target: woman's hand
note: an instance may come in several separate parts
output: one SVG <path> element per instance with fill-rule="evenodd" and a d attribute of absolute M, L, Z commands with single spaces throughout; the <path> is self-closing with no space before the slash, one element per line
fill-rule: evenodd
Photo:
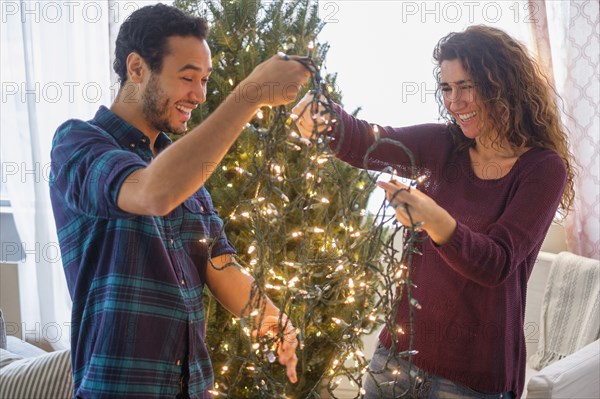
<path fill-rule="evenodd" d="M 265 316 L 258 333 L 259 336 L 277 336 L 281 335 L 280 339 L 277 343 L 277 353 L 279 363 L 285 366 L 288 379 L 293 383 L 297 382 L 296 366 L 298 362 L 296 351 L 298 344 L 296 329 L 284 313 L 280 321 L 279 316 Z M 283 329 L 280 335 L 280 328 Z"/>
<path fill-rule="evenodd" d="M 386 191 L 386 197 L 390 204 L 395 209 L 396 219 L 405 226 L 411 227 L 411 216 L 414 226 L 427 232 L 433 242 L 440 246 L 449 242 L 456 228 L 456 221 L 445 209 L 441 207 L 431 198 L 416 188 L 412 188 L 394 180 L 387 182 L 377 182 L 378 186 L 382 188 Z"/>
<path fill-rule="evenodd" d="M 291 114 L 297 116 L 296 121 L 296 125 L 301 136 L 306 139 L 310 139 L 313 134 L 315 123 L 319 126 L 317 130 L 318 133 L 322 133 L 329 129 L 329 115 L 327 114 L 323 115 L 322 113 L 325 109 L 321 102 L 327 101 L 322 95 L 318 105 L 314 100 L 314 93 L 308 92 L 294 107 Z"/>

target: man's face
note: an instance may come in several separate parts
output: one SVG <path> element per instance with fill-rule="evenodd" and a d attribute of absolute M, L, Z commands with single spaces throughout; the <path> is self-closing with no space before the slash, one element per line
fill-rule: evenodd
<path fill-rule="evenodd" d="M 191 37 L 172 36 L 168 40 L 169 53 L 164 57 L 161 73 L 151 73 L 142 92 L 142 113 L 145 120 L 152 129 L 173 133 L 181 134 L 185 132 L 193 109 L 198 105 L 206 101 L 206 87 L 209 75 L 212 71 L 211 62 L 211 53 L 206 41 Z"/>

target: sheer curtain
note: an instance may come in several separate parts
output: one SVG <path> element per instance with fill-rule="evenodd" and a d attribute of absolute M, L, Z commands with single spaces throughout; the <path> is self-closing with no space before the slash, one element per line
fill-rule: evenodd
<path fill-rule="evenodd" d="M 109 105 L 116 86 L 111 84 L 111 63 L 110 42 L 114 42 L 114 30 L 111 26 L 120 23 L 125 15 L 121 5 L 114 1 L 86 2 L 4 1 L 2 5 L 1 45 L 2 75 L 1 159 L 2 163 L 2 181 L 8 194 L 25 259 L 18 266 L 19 296 L 22 325 L 21 334 L 23 339 L 45 341 L 57 349 L 68 347 L 70 339 L 70 299 L 64 276 L 48 190 L 51 141 L 56 128 L 69 118 L 90 119 L 101 104 Z"/>
<path fill-rule="evenodd" d="M 568 249 L 579 255 L 600 259 L 600 71 L 600 31 L 599 8 L 597 0 L 579 0 L 557 1 L 530 0 L 531 8 L 538 11 L 538 28 L 546 25 L 549 29 L 536 29 L 534 33 L 538 47 L 538 53 L 544 61 L 544 65 L 553 75 L 557 88 L 564 102 L 565 122 L 570 131 L 571 150 L 579 167 L 579 174 L 575 183 L 576 198 L 573 210 L 564 222 Z"/>

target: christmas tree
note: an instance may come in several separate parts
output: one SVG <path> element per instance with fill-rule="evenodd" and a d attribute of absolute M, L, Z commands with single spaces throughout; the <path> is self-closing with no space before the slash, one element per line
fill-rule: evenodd
<path fill-rule="evenodd" d="M 235 319 L 211 297 L 207 297 L 207 338 L 215 373 L 214 395 L 235 398 L 317 398 L 332 392 L 340 379 L 347 378 L 356 385 L 356 396 L 360 395 L 361 380 L 368 364 L 362 351 L 361 337 L 382 323 L 381 309 L 391 309 L 396 290 L 386 288 L 386 277 L 400 273 L 396 250 L 387 255 L 381 249 L 385 232 L 365 211 L 368 197 L 374 186 L 372 177 L 335 159 L 325 139 L 314 139 L 310 145 L 295 132 L 287 107 L 261 108 L 221 163 L 215 167 L 207 186 L 224 221 L 226 234 L 238 252 L 237 262 L 256 279 L 255 294 L 247 304 L 254 316 L 261 313 L 260 294 L 267 294 L 281 310 L 288 314 L 299 332 L 298 365 L 299 382 L 292 385 L 287 381 L 284 368 L 273 362 L 270 343 L 250 333 L 255 327 L 250 319 Z M 212 54 L 213 72 L 210 79 L 207 100 L 193 115 L 190 127 L 202 122 L 255 66 L 280 51 L 292 54 L 309 55 L 318 75 L 325 58 L 328 45 L 318 44 L 317 35 L 322 27 L 315 2 L 308 0 L 262 2 L 258 0 L 216 1 L 176 0 L 174 4 L 186 12 L 207 18 L 212 26 L 208 41 Z M 312 83 L 325 91 L 328 98 L 340 103 L 342 98 L 335 85 L 335 76 L 327 75 Z"/>

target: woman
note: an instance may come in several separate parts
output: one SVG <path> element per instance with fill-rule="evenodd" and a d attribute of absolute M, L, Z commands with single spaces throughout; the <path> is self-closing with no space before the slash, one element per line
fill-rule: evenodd
<path fill-rule="evenodd" d="M 385 190 L 400 224 L 410 225 L 407 208 L 413 220 L 429 237 L 420 244 L 421 255 L 413 258 L 413 297 L 422 305 L 414 314 L 414 347 L 419 353 L 410 358 L 393 355 L 409 348 L 409 336 L 384 327 L 365 382 L 366 398 L 392 398 L 404 395 L 428 398 L 520 398 L 524 385 L 526 357 L 523 325 L 527 282 L 543 240 L 559 206 L 567 212 L 573 199 L 573 175 L 566 132 L 561 123 L 553 89 L 522 45 L 501 30 L 483 26 L 471 26 L 463 32 L 450 34 L 440 40 L 434 51 L 440 108 L 448 124 L 428 124 L 401 128 L 379 127 L 379 137 L 399 141 L 411 150 L 417 166 L 428 178 L 419 188 L 410 188 L 394 181 L 378 183 Z M 338 123 L 344 129 L 333 129 L 332 146 L 339 158 L 357 167 L 363 167 L 366 153 L 375 141 L 372 126 L 349 115 L 336 105 Z M 368 165 L 371 170 L 392 166 L 400 173 L 410 170 L 409 158 L 399 146 L 382 144 L 369 153 Z M 299 130 L 305 138 L 313 133 L 313 119 L 304 111 L 313 99 L 309 94 L 295 108 Z M 398 307 L 397 325 L 406 326 L 409 319 L 408 302 L 405 296 Z"/>

